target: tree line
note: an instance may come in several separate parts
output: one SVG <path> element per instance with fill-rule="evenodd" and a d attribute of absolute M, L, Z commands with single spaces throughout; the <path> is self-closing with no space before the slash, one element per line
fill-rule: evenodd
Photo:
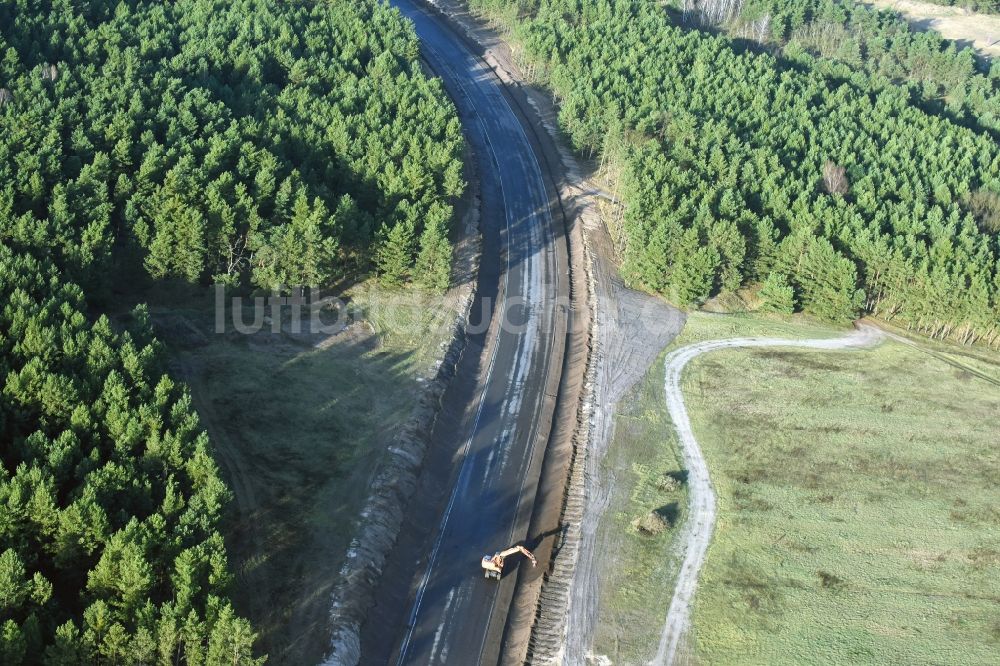
<path fill-rule="evenodd" d="M 227 596 L 232 579 L 219 526 L 229 497 L 186 389 L 170 378 L 144 308 L 111 319 L 106 314 L 115 282 L 178 280 L 201 285 L 215 279 L 251 287 L 326 283 L 376 270 L 386 282 L 403 283 L 416 274 L 428 288 L 444 289 L 449 279 L 451 201 L 461 190 L 461 127 L 439 84 L 420 72 L 415 34 L 396 12 L 373 0 L 344 3 L 288 3 L 277 0 L 178 0 L 172 3 L 132 0 L 10 0 L 0 3 L 0 528 L 0 664 L 254 664 L 254 628 L 235 612 Z"/>
<path fill-rule="evenodd" d="M 867 312 L 931 335 L 1000 345 L 1000 281 L 997 216 L 1000 193 L 1000 158 L 993 138 L 919 108 L 903 88 L 891 86 L 868 90 L 807 67 L 789 66 L 770 54 L 737 49 L 729 38 L 677 27 L 658 4 L 644 0 L 475 0 L 475 6 L 509 28 L 525 59 L 558 97 L 560 126 L 577 149 L 596 156 L 626 205 L 622 218 L 609 221 L 623 258 L 623 273 L 634 284 L 663 294 L 679 304 L 698 303 L 719 292 L 761 282 L 788 307 L 843 321 Z"/>
<path fill-rule="evenodd" d="M 748 0 L 728 3 L 724 0 L 677 0 L 682 24 L 723 30 L 734 39 L 751 39 L 770 48 L 776 56 L 871 92 L 890 86 L 904 87 L 913 102 L 925 110 L 977 129 L 986 129 L 1000 137 L 1000 62 L 979 59 L 971 47 L 960 47 L 933 31 L 914 32 L 903 18 L 891 11 L 879 11 L 851 0 L 806 0 L 790 3 L 773 0 Z"/>

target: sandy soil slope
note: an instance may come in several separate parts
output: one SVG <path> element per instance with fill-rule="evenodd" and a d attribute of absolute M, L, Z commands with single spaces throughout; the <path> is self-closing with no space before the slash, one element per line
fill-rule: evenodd
<path fill-rule="evenodd" d="M 579 545 L 572 578 L 562 648 L 546 653 L 538 649 L 537 655 L 553 663 L 585 664 L 597 621 L 600 593 L 600 569 L 607 552 L 613 552 L 618 545 L 610 541 L 610 535 L 598 532 L 601 518 L 609 506 L 611 488 L 614 481 L 601 472 L 603 458 L 614 436 L 614 417 L 619 403 L 637 381 L 642 378 L 664 348 L 680 333 L 685 321 L 685 314 L 658 299 L 626 288 L 613 263 L 611 241 L 600 220 L 592 209 L 584 212 L 583 218 L 590 242 L 597 305 L 594 360 L 590 380 L 592 394 L 590 402 L 589 430 L 584 467 L 582 514 L 577 517 L 579 528 Z"/>
<path fill-rule="evenodd" d="M 665 384 L 667 408 L 676 428 L 688 474 L 689 513 L 679 538 L 684 554 L 683 561 L 653 664 L 671 664 L 689 625 L 691 607 L 700 571 L 710 542 L 715 521 L 715 498 L 706 463 L 693 433 L 681 390 L 683 369 L 692 360 L 702 354 L 717 350 L 744 347 L 794 347 L 821 350 L 839 350 L 872 346 L 885 336 L 878 328 L 861 324 L 856 331 L 841 338 L 804 340 L 773 338 L 738 338 L 708 341 L 687 346 L 671 353 L 666 359 Z"/>

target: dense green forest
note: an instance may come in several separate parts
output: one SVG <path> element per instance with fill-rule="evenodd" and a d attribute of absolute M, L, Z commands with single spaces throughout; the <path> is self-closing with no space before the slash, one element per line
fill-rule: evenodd
<path fill-rule="evenodd" d="M 446 233 L 450 197 L 460 192 L 460 127 L 437 82 L 423 77 L 416 63 L 417 40 L 392 12 L 374 2 L 283 3 L 272 0 L 149 2 L 26 2 L 0 2 L 0 87 L 7 91 L 0 148 L 2 234 L 9 242 L 45 249 L 75 279 L 87 284 L 115 264 L 142 263 L 154 278 L 176 277 L 195 282 L 212 277 L 232 283 L 248 276 L 254 285 L 321 284 L 369 265 L 371 244 L 398 224 L 407 228 L 409 271 L 420 245 L 441 246 L 423 231 Z"/>
<path fill-rule="evenodd" d="M 120 294 L 167 280 L 203 285 L 214 279 L 245 288 L 303 284 L 324 285 L 377 270 L 388 283 L 401 283 L 418 274 L 428 288 L 443 289 L 449 281 L 451 200 L 462 191 L 460 126 L 438 83 L 422 75 L 413 28 L 379 2 L 286 3 L 279 0 L 181 0 L 169 3 L 133 0 L 0 0 L 0 390 L 0 664 L 67 664 L 122 663 L 201 664 L 252 663 L 253 628 L 235 614 L 227 598 L 229 575 L 220 524 L 228 495 L 186 390 L 166 376 L 164 360 L 141 305 L 129 316 L 105 316 Z"/>
<path fill-rule="evenodd" d="M 760 281 L 786 305 L 790 287 L 794 308 L 839 321 L 867 312 L 935 336 L 1000 345 L 1000 248 L 1000 153 L 993 138 L 918 108 L 906 90 L 892 85 L 870 91 L 810 68 L 783 62 L 772 55 L 737 49 L 728 38 L 675 26 L 659 3 L 648 0 L 474 0 L 474 5 L 511 30 L 534 74 L 549 84 L 560 103 L 560 125 L 576 148 L 597 157 L 626 204 L 623 219 L 610 221 L 628 280 L 680 303 L 697 303 L 717 292 Z"/>
<path fill-rule="evenodd" d="M 47 262 L 0 244 L 0 297 L 3 301 L 0 373 L 4 387 L 0 423 L 3 446 L 0 460 L 0 664 L 175 663 L 233 663 L 234 654 L 247 664 L 254 635 L 246 621 L 236 618 L 224 595 L 228 579 L 226 553 L 217 527 L 227 494 L 187 394 L 164 374 L 161 355 L 141 309 L 136 311 L 130 331 L 116 332 L 106 316 L 91 322 L 82 290 L 68 282 Z"/>
<path fill-rule="evenodd" d="M 851 83 L 861 90 L 872 92 L 891 86 L 903 87 L 915 103 L 928 112 L 941 115 L 974 128 L 988 129 L 1000 137 L 1000 62 L 980 61 L 971 47 L 959 48 L 933 31 L 916 32 L 899 16 L 889 11 L 878 11 L 851 0 L 808 0 L 792 3 L 775 0 L 754 0 L 725 4 L 725 0 L 706 0 L 696 3 L 676 0 L 678 22 L 684 25 L 723 30 L 736 40 L 749 40 L 777 48 L 776 55 L 827 76 Z"/>

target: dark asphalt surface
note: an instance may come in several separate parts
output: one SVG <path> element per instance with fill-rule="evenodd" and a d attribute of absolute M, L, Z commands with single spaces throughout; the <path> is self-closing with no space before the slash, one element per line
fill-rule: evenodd
<path fill-rule="evenodd" d="M 529 132 L 523 128 L 497 77 L 438 16 L 425 11 L 416 0 L 393 0 L 392 4 L 415 23 L 425 61 L 441 79 L 457 107 L 478 163 L 484 241 L 476 308 L 483 305 L 482 332 L 472 334 L 465 355 L 478 354 L 474 383 L 469 382 L 461 399 L 469 403 L 466 410 L 446 427 L 449 472 L 432 520 L 408 538 L 414 549 L 415 575 L 406 593 L 389 590 L 380 595 L 378 617 L 393 626 L 367 627 L 362 663 L 428 664 L 441 663 L 467 665 L 496 662 L 518 567 L 530 565 L 518 557 L 510 558 L 502 581 L 486 580 L 480 568 L 480 557 L 525 539 L 551 416 L 551 395 L 545 395 L 553 377 L 558 378 L 565 336 L 558 336 L 561 311 L 556 298 L 565 288 L 566 260 L 557 243 L 561 240 L 551 187 L 548 192 Z M 405 563 L 406 553 L 396 553 L 397 561 Z M 373 631 L 385 640 L 372 640 Z"/>

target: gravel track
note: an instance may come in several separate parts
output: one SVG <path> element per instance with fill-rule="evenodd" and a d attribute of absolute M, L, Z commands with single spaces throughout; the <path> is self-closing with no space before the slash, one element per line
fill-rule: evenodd
<path fill-rule="evenodd" d="M 690 612 L 699 574 L 712 536 L 716 512 L 715 497 L 706 463 L 693 433 L 681 390 L 683 370 L 688 363 L 702 354 L 723 349 L 773 347 L 792 347 L 822 350 L 839 350 L 870 347 L 885 338 L 884 332 L 870 325 L 860 323 L 857 330 L 843 337 L 827 339 L 737 338 L 709 341 L 688 345 L 669 354 L 665 362 L 665 388 L 667 408 L 677 432 L 685 465 L 688 471 L 688 516 L 679 535 L 683 558 L 675 589 L 662 631 L 657 653 L 652 662 L 656 666 L 673 663 L 679 646 L 686 635 L 690 624 Z"/>

